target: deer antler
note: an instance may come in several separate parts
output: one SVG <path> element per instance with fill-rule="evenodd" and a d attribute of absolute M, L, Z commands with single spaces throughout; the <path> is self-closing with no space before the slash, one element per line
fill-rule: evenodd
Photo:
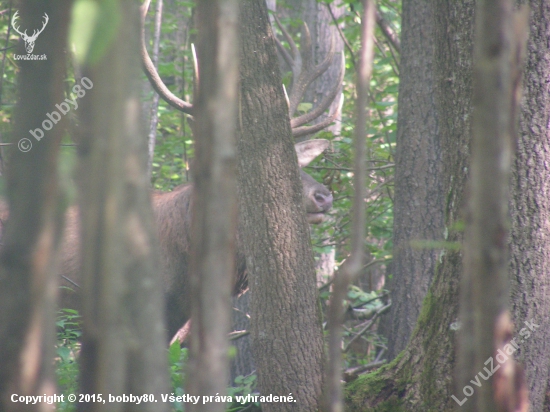
<path fill-rule="evenodd" d="M 290 53 L 283 47 L 279 40 L 275 38 L 279 51 L 292 70 L 293 74 L 293 84 L 289 99 L 289 111 L 293 136 L 297 137 L 311 134 L 323 129 L 332 123 L 339 113 L 339 109 L 319 123 L 311 126 L 302 126 L 317 118 L 331 105 L 339 91 L 345 71 L 345 62 L 343 54 L 339 79 L 329 92 L 318 105 L 309 112 L 296 118 L 292 118 L 308 86 L 329 68 L 334 58 L 334 34 L 331 39 L 331 47 L 325 59 L 317 66 L 313 66 L 313 57 L 310 32 L 307 26 L 304 22 L 301 48 L 301 53 L 289 34 L 283 27 L 277 17 L 274 18 L 290 46 Z M 193 114 L 193 105 L 175 96 L 166 86 L 161 79 L 148 54 L 145 42 L 145 18 L 151 0 L 146 0 L 141 7 L 142 19 L 141 42 L 141 52 L 142 62 L 146 75 L 156 92 L 171 106 L 187 114 Z"/>
<path fill-rule="evenodd" d="M 44 30 L 46 26 L 49 21 L 49 18 L 47 14 L 45 12 L 43 17 L 45 20 L 41 29 L 39 30 L 34 30 L 33 33 L 34 34 L 30 37 L 34 40 L 37 38 L 40 33 Z"/>
<path fill-rule="evenodd" d="M 156 92 L 171 106 L 185 113 L 192 114 L 193 110 L 193 105 L 175 96 L 166 86 L 160 77 L 148 54 L 145 42 L 145 18 L 150 4 L 150 0 L 146 0 L 141 7 L 142 28 L 141 29 L 141 52 L 142 62 L 145 72 L 145 73 Z"/>
<path fill-rule="evenodd" d="M 12 19 L 12 26 L 15 31 L 22 37 L 27 37 L 26 32 L 22 33 L 16 25 L 16 23 L 15 23 L 19 16 L 19 11 L 16 11 L 13 16 Z"/>
<path fill-rule="evenodd" d="M 16 11 L 13 16 L 12 19 L 12 26 L 15 31 L 24 39 L 27 41 L 37 40 L 36 39 L 40 33 L 44 30 L 46 26 L 49 21 L 49 17 L 45 12 L 43 17 L 45 20 L 41 29 L 33 31 L 33 35 L 28 37 L 27 33 L 27 29 L 23 32 L 20 31 L 18 26 L 17 28 L 15 24 L 19 16 L 19 11 Z"/>
<path fill-rule="evenodd" d="M 26 30 L 22 33 L 16 25 L 15 23 L 19 16 L 17 10 L 12 17 L 12 25 L 14 29 L 21 37 L 25 43 L 25 47 L 28 53 L 32 53 L 34 48 L 35 42 L 38 36 L 45 28 L 49 20 L 48 16 L 45 12 L 43 17 L 45 20 L 41 29 L 33 31 L 33 36 L 28 36 Z"/>
<path fill-rule="evenodd" d="M 306 23 L 303 24 L 302 31 L 302 39 L 299 51 L 297 46 L 288 32 L 283 26 L 276 15 L 275 20 L 288 43 L 290 48 L 290 54 L 283 46 L 280 41 L 276 38 L 276 43 L 279 51 L 291 69 L 293 74 L 293 82 L 291 91 L 288 98 L 289 102 L 289 113 L 291 120 L 291 125 L 294 137 L 297 137 L 313 133 L 323 129 L 332 123 L 339 113 L 339 108 L 333 113 L 321 122 L 311 126 L 299 127 L 317 118 L 329 107 L 336 97 L 340 89 L 345 71 L 345 56 L 342 54 L 340 73 L 338 80 L 318 105 L 309 112 L 295 118 L 293 118 L 299 104 L 303 97 L 308 86 L 328 69 L 333 61 L 335 53 L 334 34 L 332 34 L 330 47 L 326 57 L 322 62 L 315 66 L 313 63 L 313 56 L 310 32 Z"/>

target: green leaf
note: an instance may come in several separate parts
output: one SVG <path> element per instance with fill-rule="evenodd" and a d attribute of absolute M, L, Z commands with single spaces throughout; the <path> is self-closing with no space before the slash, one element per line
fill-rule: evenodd
<path fill-rule="evenodd" d="M 70 358 L 71 353 L 70 349 L 64 346 L 61 346 L 56 349 L 56 351 L 57 355 L 64 361 L 62 362 L 67 362 Z"/>
<path fill-rule="evenodd" d="M 181 349 L 180 345 L 178 341 L 176 341 L 170 346 L 169 351 L 169 364 L 173 364 L 179 361 L 181 354 Z"/>

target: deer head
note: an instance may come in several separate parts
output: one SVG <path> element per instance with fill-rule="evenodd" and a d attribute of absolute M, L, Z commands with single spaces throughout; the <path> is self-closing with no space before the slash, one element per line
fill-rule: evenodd
<path fill-rule="evenodd" d="M 48 14 L 44 13 L 44 22 L 42 28 L 39 30 L 34 30 L 31 36 L 27 35 L 27 31 L 21 32 L 16 25 L 16 21 L 18 18 L 18 11 L 16 11 L 12 18 L 12 26 L 15 31 L 19 34 L 24 41 L 26 50 L 28 54 L 32 53 L 35 45 L 35 42 L 40 33 L 44 30 L 49 20 Z"/>

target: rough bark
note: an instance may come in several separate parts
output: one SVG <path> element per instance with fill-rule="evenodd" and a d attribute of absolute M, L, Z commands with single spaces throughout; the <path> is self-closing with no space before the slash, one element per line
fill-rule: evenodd
<path fill-rule="evenodd" d="M 137 4 L 131 1 L 120 1 L 110 5 L 110 17 L 119 20 L 109 44 L 96 62 L 86 67 L 84 73 L 94 84 L 82 102 L 82 134 L 78 141 L 81 228 L 83 295 L 83 330 L 81 359 L 81 393 L 111 395 L 136 394 L 153 394 L 159 402 L 168 389 L 162 297 L 157 277 L 159 260 L 148 188 L 147 163 L 147 139 L 142 129 L 139 96 L 139 17 Z M 108 403 L 78 404 L 87 410 L 168 410 L 169 404 L 149 402 L 140 404 Z"/>
<path fill-rule="evenodd" d="M 25 28 L 40 28 L 44 20 L 44 13 L 49 14 L 49 24 L 36 40 L 33 54 L 39 55 L 46 54 L 48 60 L 19 60 L 19 97 L 15 115 L 14 144 L 10 150 L 7 168 L 7 197 L 12 214 L 3 229 L 2 248 L 0 259 L 0 411 L 42 411 L 46 403 L 31 405 L 11 402 L 11 395 L 53 395 L 56 391 L 52 362 L 55 337 L 55 302 L 57 287 L 54 258 L 60 235 L 62 209 L 58 202 L 57 166 L 59 145 L 65 130 L 65 118 L 60 119 L 46 131 L 42 124 L 48 114 L 55 110 L 55 105 L 63 101 L 63 82 L 65 75 L 65 55 L 64 51 L 69 17 L 70 1 L 22 1 L 19 5 L 19 26 Z M 44 134 L 40 140 L 32 137 L 28 132 L 40 128 Z M 21 40 L 14 52 L 19 55 L 26 54 Z"/>
<path fill-rule="evenodd" d="M 434 98 L 435 76 L 434 2 L 404 0 L 402 7 L 402 18 L 400 74 L 395 172 L 394 220 L 393 233 L 393 260 L 388 272 L 392 275 L 387 281 L 387 287 L 391 290 L 392 304 L 389 313 L 380 325 L 380 331 L 388 340 L 388 358 L 393 359 L 406 345 L 414 329 L 425 296 L 435 271 L 437 258 L 441 251 L 427 242 L 441 241 L 443 236 L 444 220 L 443 206 L 444 200 L 442 180 L 440 139 L 437 125 L 438 107 Z"/>
<path fill-rule="evenodd" d="M 254 372 L 256 368 L 252 354 L 250 334 L 232 342 L 237 351 L 235 358 L 231 361 L 231 375 L 230 373 L 231 383 L 238 376 L 246 376 Z M 250 331 L 250 295 L 249 290 L 240 296 L 232 298 L 232 319 L 234 331 Z"/>
<path fill-rule="evenodd" d="M 452 383 L 458 310 L 458 282 L 462 270 L 461 253 L 454 246 L 462 240 L 460 225 L 469 154 L 471 99 L 471 80 L 472 46 L 474 5 L 473 1 L 453 2 L 438 0 L 435 5 L 434 19 L 435 57 L 435 105 L 439 107 L 439 119 L 438 128 L 441 139 L 442 165 L 443 174 L 442 179 L 445 196 L 445 238 L 447 245 L 444 252 L 440 254 L 433 281 L 424 300 L 417 323 L 406 349 L 388 365 L 373 373 L 360 378 L 348 386 L 346 405 L 349 411 L 435 411 L 452 410 L 456 404 L 451 397 L 454 389 Z"/>
<path fill-rule="evenodd" d="M 262 404 L 263 410 L 290 410 L 311 411 L 318 410 L 322 387 L 323 363 L 323 342 L 308 227 L 305 218 L 299 177 L 289 123 L 288 110 L 283 93 L 274 40 L 270 27 L 265 0 L 255 0 L 242 3 L 241 12 L 241 135 L 238 144 L 239 196 L 243 241 L 246 251 L 247 268 L 250 277 L 253 351 L 258 370 L 258 386 L 262 394 L 292 395 L 295 402 Z"/>
<path fill-rule="evenodd" d="M 548 315 L 550 311 L 550 268 L 550 228 L 548 224 L 550 217 L 550 133 L 549 125 L 550 93 L 548 80 L 550 76 L 550 53 L 548 41 L 550 37 L 550 3 L 540 0 L 531 0 L 530 4 L 531 8 L 530 35 L 528 42 L 520 122 L 515 162 L 511 183 L 512 199 L 510 209 L 512 219 L 510 252 L 511 306 L 517 333 L 529 322 L 539 325 L 528 338 L 522 339 L 517 356 L 525 369 L 533 411 L 550 410 L 550 405 L 546 404 L 543 410 L 545 393 L 550 377 L 550 359 L 548 355 L 550 348 L 550 319 Z"/>
<path fill-rule="evenodd" d="M 198 56 L 201 67 L 199 94 L 195 103 L 196 157 L 194 179 L 191 266 L 191 282 L 192 318 L 188 392 L 195 396 L 215 396 L 226 392 L 228 373 L 228 336 L 230 323 L 230 302 L 235 270 L 235 241 L 237 210 L 235 161 L 236 157 L 235 130 L 237 101 L 238 59 L 237 25 L 238 15 L 238 1 L 221 1 L 199 2 L 197 6 L 198 36 Z M 191 411 L 225 411 L 226 406 L 223 402 L 189 405 Z"/>
<path fill-rule="evenodd" d="M 313 61 L 319 63 L 325 58 L 330 48 L 331 38 L 335 43 L 334 51 L 338 56 L 343 50 L 343 41 L 334 26 L 333 19 L 325 5 L 314 0 L 300 1 L 287 2 L 285 8 L 275 11 L 276 1 L 266 2 L 271 10 L 280 14 L 288 12 L 294 18 L 302 18 L 308 25 L 312 39 L 313 51 Z M 340 76 L 340 59 L 335 59 L 332 65 L 307 90 L 303 101 L 311 103 L 315 106 L 331 89 Z M 254 371 L 255 367 L 250 347 L 250 337 L 246 336 L 233 343 L 237 348 L 238 352 L 232 364 L 232 379 L 240 375 L 246 376 Z M 233 324 L 234 330 L 248 330 L 250 326 L 250 319 L 245 314 L 249 313 L 249 294 L 247 293 L 242 296 L 233 299 L 233 306 L 238 309 L 233 311 Z M 316 272 L 318 284 L 322 284 L 334 274 L 335 252 L 333 247 L 330 252 L 320 254 L 316 260 Z M 337 139 L 340 135 L 341 127 L 341 113 L 332 125 L 325 129 L 331 132 Z M 344 13 L 345 9 L 339 0 L 331 4 L 334 16 L 338 18 Z M 340 92 L 329 108 L 327 113 L 333 113 L 340 104 Z M 311 123 L 317 123 L 323 120 L 325 116 L 322 116 Z M 281 65 L 286 69 L 289 67 L 285 63 Z M 276 24 L 272 21 L 272 27 Z M 281 63 L 285 62 L 281 59 Z"/>

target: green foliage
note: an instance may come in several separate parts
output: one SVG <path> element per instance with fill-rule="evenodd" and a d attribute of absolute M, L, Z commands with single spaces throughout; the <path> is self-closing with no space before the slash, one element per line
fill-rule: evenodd
<path fill-rule="evenodd" d="M 3 50 L 0 54 L 0 58 L 2 62 L 2 73 L 0 73 L 0 141 L 4 143 L 12 141 L 13 119 L 13 115 L 15 106 L 17 99 L 17 88 L 16 77 L 19 69 L 17 61 L 13 60 L 13 54 L 16 46 L 20 39 L 20 37 L 15 31 L 10 28 L 10 19 L 15 11 L 13 7 L 11 17 L 8 12 L 0 14 L 0 41 Z M 2 10 L 9 9 L 9 2 L 3 0 L 1 3 Z M 2 147 L 2 156 L 6 152 Z"/>
<path fill-rule="evenodd" d="M 375 32 L 376 39 L 372 78 L 370 82 L 367 129 L 367 155 L 368 178 L 367 182 L 365 243 L 368 258 L 367 262 L 379 262 L 365 270 L 363 277 L 368 279 L 375 274 L 385 273 L 385 265 L 391 261 L 392 253 L 394 156 L 396 142 L 399 76 L 399 54 L 377 25 Z M 353 194 L 353 168 L 356 102 L 355 85 L 355 75 L 360 46 L 362 2 L 345 0 L 345 12 L 338 22 L 341 26 L 349 48 L 345 46 L 346 58 L 346 73 L 343 90 L 344 98 L 341 131 L 340 136 L 330 136 L 333 150 L 325 153 L 323 158 L 316 161 L 306 171 L 330 188 L 334 196 L 334 204 L 331 213 L 332 219 L 312 228 L 313 247 L 316 253 L 325 253 L 334 246 L 336 253 L 336 266 L 340 265 L 348 256 L 351 227 L 351 213 Z M 367 343 L 369 348 L 363 354 L 346 352 L 346 367 L 361 365 L 373 360 L 374 347 L 383 346 L 383 342 L 377 334 L 369 331 L 358 339 Z M 352 286 L 348 295 L 348 304 L 352 307 L 357 307 L 363 302 L 370 302 L 360 310 L 373 313 L 382 307 L 382 301 L 376 298 L 374 291 L 367 293 L 357 286 Z M 377 2 L 377 9 L 398 37 L 400 30 L 401 3 L 393 0 L 382 0 Z M 346 323 L 347 332 L 344 345 L 360 330 L 364 321 L 352 321 Z M 326 303 L 329 295 L 327 291 L 323 291 L 320 298 Z M 332 5 L 333 0 L 317 0 L 321 4 Z"/>
<path fill-rule="evenodd" d="M 235 378 L 233 387 L 228 388 L 228 395 L 232 396 L 234 400 L 233 404 L 226 410 L 229 412 L 237 412 L 243 410 L 251 411 L 252 410 L 260 410 L 260 406 L 259 402 L 250 402 L 243 404 L 238 403 L 235 399 L 235 396 L 240 396 L 255 395 L 260 394 L 255 391 L 257 383 L 257 377 L 255 373 L 247 376 L 240 375 Z"/>
<path fill-rule="evenodd" d="M 56 323 L 57 331 L 56 359 L 55 360 L 57 383 L 59 391 L 66 396 L 62 397 L 65 401 L 57 405 L 57 411 L 71 412 L 76 410 L 76 404 L 67 401 L 68 394 L 76 394 L 79 390 L 79 367 L 77 359 L 80 348 L 79 340 L 81 333 L 80 317 L 77 311 L 69 309 L 63 309 L 59 311 Z"/>
<path fill-rule="evenodd" d="M 373 73 L 370 85 L 368 132 L 367 142 L 369 175 L 368 176 L 366 244 L 372 259 L 391 260 L 393 216 L 393 169 L 397 122 L 398 65 L 396 53 L 377 28 Z M 351 49 L 346 48 L 346 76 L 344 82 L 344 100 L 341 136 L 334 136 L 333 151 L 325 154 L 323 158 L 305 170 L 319 180 L 323 181 L 332 191 L 335 199 L 332 213 L 334 220 L 313 228 L 314 249 L 318 252 L 326 251 L 327 244 L 336 246 L 336 262 L 341 262 L 349 252 L 350 219 L 351 201 L 353 194 L 353 143 L 355 115 L 355 65 L 360 48 L 360 21 L 362 13 L 362 3 L 357 1 L 344 1 L 349 9 L 338 21 L 344 27 L 343 32 Z M 378 9 L 398 35 L 400 27 L 400 3 L 389 0 L 378 2 Z M 328 4 L 333 1 L 319 1 Z"/>
<path fill-rule="evenodd" d="M 170 375 L 174 396 L 182 396 L 186 393 L 184 391 L 185 381 L 185 375 L 184 371 L 188 360 L 188 348 L 181 348 L 179 342 L 175 342 L 169 347 L 168 358 L 170 371 Z M 175 411 L 183 411 L 185 406 L 180 402 L 176 402 L 172 405 Z"/>
<path fill-rule="evenodd" d="M 176 0 L 172 8 L 164 11 L 160 43 L 159 65 L 158 71 L 168 88 L 176 95 L 188 101 L 192 101 L 194 76 L 191 47 L 195 34 L 193 27 L 192 17 L 194 2 Z M 156 144 L 152 167 L 152 184 L 155 189 L 167 191 L 190 180 L 190 161 L 194 155 L 194 149 L 191 129 L 184 114 L 168 106 L 164 101 L 160 99 L 158 113 L 158 124 L 156 132 Z M 146 28 L 150 38 L 153 30 L 152 19 L 148 19 Z M 151 101 L 153 94 L 152 90 L 143 96 L 145 101 Z M 144 82 L 148 82 L 144 75 Z"/>

